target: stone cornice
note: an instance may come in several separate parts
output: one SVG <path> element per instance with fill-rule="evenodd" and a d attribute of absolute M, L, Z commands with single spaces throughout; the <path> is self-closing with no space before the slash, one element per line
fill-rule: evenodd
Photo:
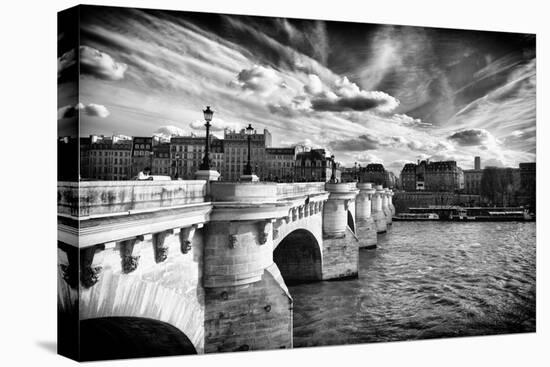
<path fill-rule="evenodd" d="M 146 212 L 135 214 L 120 215 L 113 218 L 97 218 L 77 221 L 73 220 L 65 220 L 65 218 L 58 218 L 58 240 L 73 246 L 81 248 L 92 246 L 97 244 L 124 240 L 130 238 L 150 233 L 156 233 L 176 228 L 181 228 L 209 221 L 210 212 L 212 211 L 212 203 L 203 203 L 200 205 L 195 205 L 182 208 L 171 208 L 160 211 Z"/>

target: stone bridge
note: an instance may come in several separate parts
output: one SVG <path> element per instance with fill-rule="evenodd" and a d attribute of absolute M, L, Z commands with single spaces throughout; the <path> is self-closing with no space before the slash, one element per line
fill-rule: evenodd
<path fill-rule="evenodd" d="M 391 191 L 363 183 L 298 183 L 284 184 L 257 182 L 236 183 L 197 180 L 185 181 L 59 182 L 58 187 L 58 295 L 59 353 L 80 360 L 85 360 L 283 348 L 292 348 L 293 302 L 286 284 L 353 277 L 358 276 L 358 255 L 360 247 L 376 247 L 376 233 L 383 233 L 391 222 L 392 210 Z"/>

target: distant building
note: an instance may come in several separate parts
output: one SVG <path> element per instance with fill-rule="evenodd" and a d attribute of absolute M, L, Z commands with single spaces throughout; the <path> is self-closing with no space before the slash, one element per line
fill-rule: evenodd
<path fill-rule="evenodd" d="M 428 160 L 417 161 L 417 164 L 411 163 L 405 164 L 401 172 L 401 185 L 403 190 L 408 191 L 452 191 L 464 189 L 465 183 L 465 178 L 464 173 L 460 167 L 458 167 L 455 161 L 441 161 L 431 162 Z"/>
<path fill-rule="evenodd" d="M 360 176 L 360 182 L 370 182 L 376 185 L 383 185 L 384 187 L 388 187 L 388 176 L 386 170 L 382 164 L 374 163 L 372 163 L 361 169 Z"/>
<path fill-rule="evenodd" d="M 91 158 L 90 155 L 91 141 L 91 137 L 80 137 L 80 148 L 79 146 L 80 154 L 80 175 L 81 179 L 86 179 L 91 177 L 90 172 L 90 162 Z"/>
<path fill-rule="evenodd" d="M 153 137 L 133 137 L 131 155 L 131 172 L 130 174 L 131 178 L 137 176 L 139 172 L 147 167 L 151 168 L 152 164 L 153 152 Z"/>
<path fill-rule="evenodd" d="M 412 163 L 408 163 L 404 165 L 404 166 L 401 172 L 401 188 L 406 191 L 416 191 L 417 189 L 416 184 L 417 180 L 416 173 L 416 164 Z"/>
<path fill-rule="evenodd" d="M 157 175 L 170 176 L 171 172 L 170 143 L 163 142 L 154 146 L 153 147 L 153 154 L 151 170 L 151 175 Z"/>
<path fill-rule="evenodd" d="M 127 180 L 131 178 L 131 168 L 132 162 L 131 158 L 132 144 L 132 140 L 120 139 L 113 137 L 108 137 L 91 135 L 89 139 L 80 139 L 89 144 L 88 159 L 88 177 L 81 176 L 85 178 L 100 180 Z M 81 161 L 84 153 L 81 150 Z"/>
<path fill-rule="evenodd" d="M 225 165 L 225 169 L 222 175 L 223 179 L 229 181 L 235 181 L 239 180 L 243 173 L 248 161 L 248 135 L 246 135 L 245 130 L 241 129 L 239 132 L 227 130 L 224 131 L 224 142 L 223 142 Z M 266 148 L 271 147 L 272 141 L 271 133 L 265 128 L 262 135 L 254 130 L 254 134 L 250 135 L 251 143 L 251 166 L 254 173 L 263 181 L 268 174 L 268 170 L 266 164 Z"/>
<path fill-rule="evenodd" d="M 332 175 L 332 167 L 333 163 L 328 152 L 324 149 L 314 149 L 298 153 L 296 159 L 296 181 L 318 181 L 325 182 L 329 181 Z M 339 169 L 336 169 L 335 175 L 337 180 L 341 180 L 341 173 Z"/>
<path fill-rule="evenodd" d="M 464 193 L 469 194 L 479 195 L 481 191 L 480 191 L 482 175 L 484 170 L 478 169 L 474 169 L 470 170 L 464 170 Z"/>
<path fill-rule="evenodd" d="M 266 164 L 267 174 L 264 180 L 273 181 L 293 182 L 296 178 L 296 160 L 298 153 L 303 152 L 303 147 L 299 146 L 293 146 L 295 147 L 275 148 L 277 147 L 266 148 Z"/>
<path fill-rule="evenodd" d="M 462 169 L 458 167 L 456 161 L 440 161 L 436 162 L 430 162 L 426 164 L 425 183 L 425 191 L 452 191 L 464 189 L 464 175 Z"/>
<path fill-rule="evenodd" d="M 203 159 L 205 147 L 205 137 L 200 137 L 192 135 L 194 136 L 182 136 L 172 137 L 170 141 L 171 174 L 173 178 L 190 179 L 194 179 L 195 173 L 199 169 Z M 211 147 L 213 138 L 211 136 Z"/>
<path fill-rule="evenodd" d="M 215 137 L 211 137 L 209 157 L 210 157 L 210 162 L 211 168 L 217 171 L 221 174 L 223 179 L 225 172 L 225 167 L 224 140 Z"/>

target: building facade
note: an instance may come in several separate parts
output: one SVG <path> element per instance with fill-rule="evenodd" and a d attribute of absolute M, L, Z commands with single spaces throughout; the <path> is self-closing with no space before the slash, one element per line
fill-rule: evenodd
<path fill-rule="evenodd" d="M 330 180 L 332 175 L 333 160 L 331 158 L 329 153 L 324 149 L 311 149 L 311 150 L 298 153 L 296 157 L 296 180 L 301 182 L 312 181 L 317 181 L 326 182 Z M 336 167 L 335 176 L 337 180 L 341 181 L 341 174 L 336 162 L 333 163 Z"/>
<path fill-rule="evenodd" d="M 87 142 L 89 142 L 88 157 L 88 177 L 81 177 L 85 178 L 101 180 L 127 180 L 131 178 L 131 163 L 132 141 L 115 137 L 93 136 L 92 134 Z M 81 158 L 83 153 L 81 150 Z"/>
<path fill-rule="evenodd" d="M 401 181 L 402 189 L 406 191 L 452 191 L 463 190 L 465 186 L 465 178 L 464 173 L 460 167 L 458 167 L 455 161 L 441 161 L 431 162 L 428 160 L 417 161 L 417 164 L 411 163 L 405 164 L 401 172 Z"/>
<path fill-rule="evenodd" d="M 470 170 L 464 170 L 464 193 L 469 194 L 479 195 L 481 191 L 480 191 L 482 175 L 484 170 L 478 169 L 474 169 Z"/>
<path fill-rule="evenodd" d="M 152 164 L 153 152 L 153 137 L 133 137 L 132 143 L 131 158 L 131 178 L 137 176 L 139 172 L 144 170 L 146 168 L 151 168 Z"/>
<path fill-rule="evenodd" d="M 205 137 L 200 137 L 192 135 L 194 136 L 184 136 L 172 137 L 170 141 L 171 174 L 174 179 L 194 179 L 195 172 L 199 169 L 203 159 L 205 142 Z"/>
<path fill-rule="evenodd" d="M 296 160 L 298 153 L 303 152 L 303 148 L 296 146 L 295 147 L 285 148 L 266 148 L 266 159 L 267 177 L 264 179 L 268 181 L 289 182 L 294 182 L 296 179 Z"/>
<path fill-rule="evenodd" d="M 449 191 L 462 190 L 464 187 L 464 175 L 462 169 L 458 167 L 456 161 L 439 161 L 435 162 L 430 162 L 426 164 L 425 185 L 425 191 Z"/>
<path fill-rule="evenodd" d="M 252 135 L 246 135 L 244 128 L 238 132 L 227 130 L 224 131 L 223 147 L 224 153 L 224 169 L 221 173 L 223 180 L 232 181 L 238 181 L 243 174 L 248 161 L 248 137 L 250 136 L 250 147 L 251 165 L 253 173 L 257 175 L 262 181 L 265 180 L 269 173 L 266 162 L 267 155 L 265 149 L 271 147 L 272 141 L 271 133 L 265 128 L 262 133 L 258 133 L 255 129 Z"/>
<path fill-rule="evenodd" d="M 151 175 L 157 175 L 170 176 L 171 174 L 170 143 L 163 142 L 153 146 L 153 154 L 151 170 Z"/>
<path fill-rule="evenodd" d="M 386 182 L 388 177 L 387 173 L 383 165 L 378 163 L 372 163 L 361 169 L 360 176 L 360 182 L 368 182 L 372 183 L 376 185 L 383 185 L 384 187 L 388 187 Z"/>
<path fill-rule="evenodd" d="M 408 163 L 404 165 L 404 166 L 401 172 L 401 188 L 406 191 L 416 191 L 417 189 L 416 165 L 413 163 Z"/>

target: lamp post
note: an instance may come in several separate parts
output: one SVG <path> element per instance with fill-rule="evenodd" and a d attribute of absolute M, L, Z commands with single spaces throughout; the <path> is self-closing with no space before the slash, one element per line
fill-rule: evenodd
<path fill-rule="evenodd" d="M 360 164 L 358 165 L 359 169 L 358 173 L 359 173 L 357 177 L 357 182 L 360 182 L 360 179 L 361 175 L 360 177 L 361 171 L 361 166 Z"/>
<path fill-rule="evenodd" d="M 210 121 L 212 120 L 213 114 L 214 113 L 210 108 L 210 106 L 207 106 L 205 110 L 203 110 L 204 118 L 206 122 L 204 126 L 206 127 L 205 153 L 202 164 L 200 166 L 200 170 L 204 170 L 206 171 L 210 170 L 209 147 L 209 130 L 211 126 Z"/>
<path fill-rule="evenodd" d="M 357 177 L 357 162 L 354 162 L 354 178 L 357 182 L 358 175 Z"/>
<path fill-rule="evenodd" d="M 333 155 L 330 156 L 332 165 L 331 169 L 332 169 L 331 177 L 330 179 L 331 183 L 336 183 L 336 179 L 335 172 L 336 171 L 335 166 L 335 156 Z"/>
<path fill-rule="evenodd" d="M 254 130 L 251 125 L 250 123 L 247 128 L 245 130 L 246 136 L 247 134 L 248 146 L 248 157 L 247 166 L 246 164 L 244 175 L 252 175 L 251 158 L 251 134 L 252 136 Z"/>

